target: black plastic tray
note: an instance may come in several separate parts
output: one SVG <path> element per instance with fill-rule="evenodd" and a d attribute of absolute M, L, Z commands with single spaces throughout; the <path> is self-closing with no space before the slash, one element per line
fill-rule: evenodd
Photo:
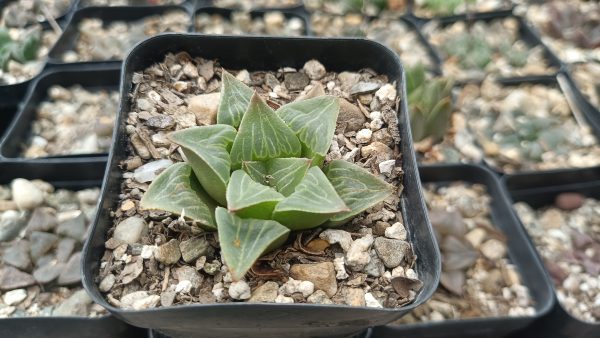
<path fill-rule="evenodd" d="M 443 185 L 456 181 L 474 184 L 474 183 L 486 185 L 488 195 L 492 197 L 491 204 L 491 218 L 493 223 L 507 238 L 508 252 L 509 258 L 519 271 L 524 285 L 529 288 L 536 312 L 533 317 L 500 317 L 467 319 L 397 325 L 390 325 L 373 328 L 373 337 L 385 337 L 456 338 L 466 337 L 481 338 L 503 337 L 527 326 L 537 319 L 544 315 L 552 308 L 554 300 L 551 286 L 545 275 L 545 271 L 539 258 L 526 233 L 512 211 L 512 207 L 507 198 L 505 191 L 496 175 L 486 168 L 478 165 L 452 164 L 419 166 L 422 182 Z"/>
<path fill-rule="evenodd" d="M 77 10 L 74 14 L 58 40 L 48 54 L 50 64 L 67 64 L 71 65 L 82 64 L 113 63 L 121 63 L 122 60 L 109 60 L 81 61 L 69 63 L 62 60 L 62 55 L 66 52 L 73 49 L 79 36 L 79 30 L 78 26 L 81 21 L 86 18 L 98 18 L 102 20 L 104 24 L 110 23 L 116 21 L 128 21 L 126 22 L 136 21 L 148 16 L 155 15 L 159 15 L 174 10 L 181 10 L 191 16 L 187 7 L 172 5 L 170 6 L 143 6 L 105 7 L 88 7 Z M 189 25 L 188 31 L 193 26 Z"/>
<path fill-rule="evenodd" d="M 290 6 L 280 6 L 272 7 L 256 6 L 252 6 L 251 10 L 263 10 L 267 9 L 272 10 L 287 10 L 291 11 L 298 10 L 304 10 L 304 1 L 299 0 L 297 4 Z M 216 2 L 212 0 L 198 0 L 198 2 L 206 6 L 209 6 L 221 8 L 226 8 L 236 10 L 242 9 L 241 6 L 235 6 L 227 7 L 217 6 Z"/>
<path fill-rule="evenodd" d="M 122 322 L 110 315 L 96 318 L 78 317 L 34 317 L 4 318 L 0 319 L 0 337 L 14 338 L 47 337 L 76 338 L 116 338 L 143 337 L 144 331 Z M 0 164 L 0 184 L 9 184 L 11 180 L 17 178 L 42 179 L 52 184 L 57 188 L 63 188 L 75 190 L 100 186 L 105 167 L 100 163 L 84 163 L 80 165 L 74 165 L 65 163 L 57 164 L 42 164 L 8 162 Z"/>
<path fill-rule="evenodd" d="M 520 38 L 530 47 L 542 46 L 544 56 L 548 62 L 548 66 L 556 68 L 556 72 L 541 75 L 555 75 L 563 68 L 563 64 L 559 58 L 541 41 L 540 37 L 536 34 L 522 17 L 513 15 L 511 10 L 504 10 L 506 11 L 486 12 L 465 14 L 442 17 L 430 20 L 419 19 L 413 16 L 409 16 L 421 30 L 426 23 L 433 21 L 437 21 L 442 29 L 443 28 L 460 21 L 472 22 L 477 21 L 481 21 L 490 22 L 498 19 L 515 18 L 519 25 L 519 32 Z M 436 46 L 432 45 L 432 47 L 442 64 L 441 63 L 440 68 L 445 60 L 441 52 Z M 470 82 L 480 82 L 479 80 L 475 81 L 466 80 L 459 83 Z M 499 78 L 520 78 L 518 77 L 502 77 L 498 75 Z M 529 77 L 527 74 L 524 78 Z M 531 76 L 537 76 L 537 74 Z"/>
<path fill-rule="evenodd" d="M 585 97 L 569 71 L 565 70 L 558 75 L 563 76 L 566 84 L 570 89 L 572 91 L 573 99 L 578 105 L 581 109 L 582 113 L 586 114 L 587 118 L 589 122 L 594 128 L 596 130 L 600 131 L 600 107 L 595 106 Z M 600 134 L 598 137 L 600 138 Z"/>
<path fill-rule="evenodd" d="M 7 130 L 12 120 L 16 115 L 18 107 L 16 106 L 0 106 L 0 140 L 4 134 Z"/>
<path fill-rule="evenodd" d="M 46 72 L 33 83 L 21 108 L 13 120 L 9 128 L 0 142 L 0 158 L 19 159 L 25 159 L 21 157 L 22 152 L 21 145 L 26 139 L 30 132 L 31 124 L 37 113 L 40 103 L 48 98 L 47 91 L 52 85 L 59 85 L 67 87 L 78 85 L 90 90 L 99 89 L 103 89 L 118 90 L 120 71 L 119 65 L 112 64 L 94 66 L 78 67 L 67 66 L 63 67 L 57 67 L 53 70 Z M 58 155 L 44 158 L 69 158 L 73 159 L 78 158 L 83 159 L 87 157 L 102 157 L 106 159 L 106 153 L 100 153 L 98 154 Z M 40 159 L 27 159 L 30 161 L 37 161 Z"/>
<path fill-rule="evenodd" d="M 335 71 L 350 71 L 368 67 L 379 73 L 388 75 L 391 81 L 396 81 L 398 91 L 405 97 L 404 72 L 398 58 L 392 51 L 377 43 L 359 39 L 330 39 L 221 36 L 181 34 L 164 34 L 146 40 L 135 47 L 124 63 L 121 85 L 121 107 L 100 202 L 101 207 L 93 226 L 92 233 L 84 248 L 83 264 L 84 268 L 84 285 L 95 301 L 120 318 L 136 326 L 153 328 L 167 335 L 190 336 L 248 337 L 252 336 L 329 337 L 355 334 L 370 326 L 381 325 L 399 318 L 429 298 L 437 286 L 440 272 L 440 258 L 425 208 L 413 151 L 407 114 L 406 100 L 401 100 L 399 115 L 399 127 L 402 139 L 404 179 L 404 189 L 400 206 L 418 259 L 417 270 L 424 283 L 424 288 L 412 304 L 400 309 L 379 309 L 360 307 L 310 305 L 306 304 L 265 304 L 231 303 L 179 306 L 136 311 L 119 309 L 107 303 L 94 282 L 104 250 L 106 234 L 112 223 L 109 213 L 115 206 L 120 189 L 122 172 L 117 165 L 126 157 L 127 137 L 125 131 L 125 117 L 131 106 L 128 97 L 131 87 L 133 72 L 140 71 L 157 62 L 162 61 L 166 53 L 183 51 L 210 59 L 217 58 L 224 67 L 236 69 L 244 68 L 250 70 L 274 70 L 286 66 L 301 68 L 306 61 L 314 58 L 320 60 L 327 69 Z"/>
<path fill-rule="evenodd" d="M 557 195 L 564 192 L 577 192 L 596 199 L 600 199 L 600 167 L 581 170 L 559 170 L 536 175 L 526 174 L 509 176 L 503 179 L 510 196 L 511 202 L 525 202 L 535 209 L 554 204 Z M 600 337 L 600 323 L 594 324 L 582 321 L 570 315 L 556 299 L 552 311 L 541 320 L 522 332 L 522 337 L 528 337 L 532 336 L 564 338 L 579 337 Z M 546 278 L 555 290 L 550 278 L 546 272 Z"/>
<path fill-rule="evenodd" d="M 263 17 L 266 13 L 275 11 L 280 12 L 284 15 L 286 19 L 297 18 L 303 21 L 304 27 L 302 35 L 310 35 L 310 25 L 309 21 L 304 13 L 293 10 L 281 9 L 257 9 L 249 12 L 249 13 L 253 19 Z M 192 26 L 193 26 L 192 31 L 194 32 L 198 32 L 196 26 L 196 19 L 199 14 L 219 15 L 221 17 L 230 19 L 233 13 L 241 11 L 237 9 L 226 8 L 207 6 L 202 6 L 194 12 Z"/>

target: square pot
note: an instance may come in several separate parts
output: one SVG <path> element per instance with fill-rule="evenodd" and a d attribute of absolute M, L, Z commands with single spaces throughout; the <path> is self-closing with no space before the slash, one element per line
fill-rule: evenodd
<path fill-rule="evenodd" d="M 521 174 L 508 176 L 503 179 L 508 191 L 510 202 L 524 202 L 535 209 L 554 204 L 557 195 L 568 192 L 576 192 L 590 198 L 600 199 L 600 167 L 572 170 L 559 170 L 537 174 Z M 523 332 L 523 336 L 534 336 L 563 338 L 578 337 L 600 337 L 600 322 L 592 323 L 583 321 L 570 314 L 556 298 L 556 289 L 546 269 L 546 277 L 552 288 L 554 304 L 550 312 Z"/>
<path fill-rule="evenodd" d="M 523 284 L 528 287 L 536 314 L 532 316 L 508 317 L 492 317 L 472 318 L 408 324 L 389 325 L 373 328 L 373 337 L 462 338 L 460 337 L 495 338 L 504 337 L 514 332 L 524 328 L 550 311 L 554 303 L 551 286 L 545 275 L 545 270 L 534 248 L 513 212 L 505 191 L 496 175 L 491 170 L 479 165 L 451 164 L 419 166 L 422 183 L 434 183 L 441 186 L 457 181 L 464 182 L 468 184 L 481 184 L 485 186 L 488 194 L 491 198 L 490 207 L 490 217 L 497 230 L 505 235 L 508 249 L 508 257 L 518 270 Z"/>
<path fill-rule="evenodd" d="M 121 105 L 104 185 L 101 195 L 100 208 L 91 235 L 83 249 L 84 283 L 95 301 L 101 304 L 118 317 L 134 325 L 154 329 L 170 336 L 216 336 L 239 337 L 260 336 L 321 337 L 346 336 L 357 333 L 370 326 L 381 325 L 398 318 L 410 311 L 430 297 L 438 283 L 440 268 L 440 258 L 424 205 L 410 134 L 406 102 L 402 99 L 398 113 L 404 176 L 404 192 L 401 197 L 400 206 L 411 242 L 418 257 L 417 272 L 425 286 L 413 303 L 403 308 L 395 309 L 302 304 L 266 304 L 232 303 L 202 304 L 159 308 L 137 311 L 120 309 L 109 304 L 101 294 L 95 281 L 104 250 L 107 231 L 112 225 L 110 210 L 116 207 L 122 174 L 119 163 L 126 158 L 127 137 L 125 129 L 125 121 L 131 106 L 128 95 L 132 87 L 133 72 L 138 72 L 163 59 L 166 53 L 185 51 L 194 56 L 200 56 L 207 59 L 218 59 L 222 66 L 227 68 L 255 70 L 276 70 L 285 66 L 300 68 L 308 60 L 317 59 L 328 69 L 335 71 L 354 71 L 368 67 L 396 82 L 401 97 L 406 97 L 404 85 L 404 71 L 398 58 L 392 51 L 377 43 L 359 39 L 333 39 L 221 36 L 184 34 L 164 34 L 146 40 L 135 47 L 124 63 L 121 84 Z"/>
<path fill-rule="evenodd" d="M 30 317 L 9 317 L 0 319 L 0 337 L 6 337 L 25 338 L 30 337 L 101 338 L 105 337 L 124 338 L 145 337 L 145 331 L 131 326 L 121 321 L 109 314 L 101 317 L 92 318 L 79 316 L 59 317 L 46 316 Z M 10 162 L 2 162 L 0 166 L 0 184 L 9 184 L 14 178 L 41 179 L 51 184 L 58 189 L 65 189 L 76 190 L 100 186 L 105 167 L 103 163 L 83 163 L 76 165 L 68 163 L 47 163 L 43 164 Z"/>

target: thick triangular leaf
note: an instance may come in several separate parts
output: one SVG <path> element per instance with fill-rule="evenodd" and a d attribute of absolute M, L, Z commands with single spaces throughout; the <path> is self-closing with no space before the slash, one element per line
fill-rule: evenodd
<path fill-rule="evenodd" d="M 362 168 L 352 163 L 342 160 L 334 160 L 326 167 L 324 171 L 334 188 L 342 199 L 351 210 L 332 217 L 326 226 L 335 226 L 343 224 L 356 215 L 382 201 L 392 194 L 394 187 Z"/>
<path fill-rule="evenodd" d="M 302 156 L 313 159 L 317 162 L 322 162 L 330 147 L 335 130 L 338 114 L 340 109 L 338 99 L 331 96 L 321 96 L 314 98 L 290 103 L 283 106 L 277 110 L 278 115 L 283 119 L 288 126 L 295 132 L 302 144 Z"/>
<path fill-rule="evenodd" d="M 241 167 L 242 161 L 263 161 L 274 158 L 289 157 L 299 157 L 301 153 L 301 145 L 295 134 L 260 97 L 258 94 L 254 94 L 249 105 L 248 110 L 244 115 L 230 153 L 233 168 L 237 169 Z"/>
<path fill-rule="evenodd" d="M 205 192 L 193 173 L 190 165 L 186 163 L 178 163 L 172 165 L 156 177 L 142 197 L 140 204 L 141 208 L 149 210 L 161 210 L 184 216 L 198 222 L 203 228 L 214 230 L 216 226 L 214 218 L 214 211 L 216 204 Z"/>
<path fill-rule="evenodd" d="M 236 128 L 239 126 L 243 115 L 247 110 L 254 91 L 229 73 L 223 70 L 222 74 L 221 91 L 220 100 L 217 115 L 217 123 L 230 125 Z"/>
<path fill-rule="evenodd" d="M 292 194 L 297 186 L 304 178 L 312 162 L 309 158 L 278 158 L 265 161 L 247 161 L 243 163 L 242 167 L 254 180 L 262 184 L 271 186 L 286 197 Z"/>
<path fill-rule="evenodd" d="M 285 197 L 274 189 L 268 186 L 259 183 L 255 181 L 247 174 L 242 170 L 236 170 L 231 176 L 227 189 L 227 206 L 230 212 L 234 212 L 237 216 L 245 218 L 271 219 L 273 210 L 279 201 L 283 200 Z"/>
<path fill-rule="evenodd" d="M 226 204 L 226 188 L 230 173 L 231 167 L 231 163 L 228 151 L 230 148 L 236 133 L 235 129 L 228 125 L 218 125 L 213 125 L 189 128 L 174 132 L 169 135 L 169 139 L 176 144 L 180 145 L 197 178 L 210 196 L 222 205 Z"/>
<path fill-rule="evenodd" d="M 336 214 L 350 210 L 338 195 L 333 187 L 319 167 L 311 167 L 308 171 L 305 177 L 292 194 L 277 205 L 273 213 L 273 219 L 283 224 L 293 230 L 299 230 L 313 228 L 323 223 Z"/>
<path fill-rule="evenodd" d="M 221 207 L 217 207 L 215 214 L 218 227 L 219 241 L 221 249 L 221 255 L 231 274 L 233 280 L 240 280 L 252 266 L 258 258 L 269 250 L 280 246 L 285 242 L 289 234 L 289 229 L 273 220 L 247 219 L 238 217 Z"/>

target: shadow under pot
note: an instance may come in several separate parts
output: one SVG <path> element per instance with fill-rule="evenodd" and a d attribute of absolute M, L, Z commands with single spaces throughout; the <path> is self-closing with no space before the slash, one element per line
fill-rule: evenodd
<path fill-rule="evenodd" d="M 551 286 L 545 278 L 544 270 L 526 236 L 512 212 L 499 181 L 494 173 L 481 165 L 446 165 L 420 166 L 420 172 L 431 222 L 440 246 L 442 261 L 442 271 L 441 284 L 430 300 L 408 315 L 389 325 L 374 328 L 374 337 L 416 336 L 429 338 L 438 337 L 504 337 L 528 326 L 551 309 L 553 302 Z"/>
<path fill-rule="evenodd" d="M 119 62 L 123 60 L 129 49 L 139 42 L 153 35 L 169 32 L 187 32 L 190 28 L 191 17 L 183 6 L 146 6 L 144 7 L 90 7 L 81 9 L 76 12 L 53 49 L 49 52 L 49 62 L 53 64 L 70 64 L 108 62 Z"/>
<path fill-rule="evenodd" d="M 600 317 L 597 311 L 598 284 L 597 283 L 599 246 L 597 228 L 597 221 L 600 216 L 600 167 L 590 169 L 576 170 L 562 170 L 541 174 L 528 174 L 508 176 L 505 180 L 516 213 L 534 245 L 546 268 L 548 278 L 554 287 L 555 304 L 551 312 L 524 332 L 525 335 L 533 333 L 561 338 L 572 337 L 594 337 L 600 334 Z"/>
<path fill-rule="evenodd" d="M 109 152 L 114 122 L 118 109 L 118 87 L 120 70 L 118 65 L 106 65 L 82 70 L 78 68 L 67 68 L 47 72 L 35 82 L 25 102 L 13 121 L 3 140 L 0 144 L 0 154 L 7 158 L 23 158 L 32 159 L 104 156 Z"/>
<path fill-rule="evenodd" d="M 234 335 L 347 336 L 401 317 L 426 300 L 438 283 L 439 258 L 422 202 L 404 104 L 397 106 L 396 97 L 404 97 L 403 71 L 392 51 L 368 40 L 326 40 L 305 38 L 243 37 L 172 34 L 151 38 L 135 48 L 125 62 L 117 134 L 101 201 L 102 206 L 84 253 L 84 277 L 87 290 L 114 314 L 135 326 L 151 328 L 169 336 L 201 336 Z M 371 117 L 374 127 L 387 130 L 388 139 L 366 140 L 359 154 L 357 130 L 371 124 L 355 103 L 357 94 L 373 93 Z M 228 180 L 217 188 L 189 159 L 212 160 L 206 149 L 213 149 L 226 162 L 218 169 Z M 394 221 L 406 230 L 404 240 L 374 234 L 372 227 L 377 220 Z M 252 140 L 258 131 L 272 133 L 261 140 L 277 140 L 277 146 L 271 149 L 268 143 L 252 143 L 252 154 L 244 151 L 243 140 Z M 391 286 L 390 269 L 399 266 L 414 269 L 412 277 Z M 351 171 L 361 198 L 351 199 L 342 173 Z M 295 199 L 305 200 L 316 191 L 309 200 L 317 202 L 297 215 L 298 208 L 288 204 Z M 133 249 L 130 263 L 122 264 L 113 259 L 120 251 Z M 145 106 L 154 117 L 149 120 L 139 119 Z M 105 288 L 106 279 L 128 280 Z M 243 195 L 257 188 L 259 199 Z M 328 90 L 325 84 L 335 77 L 335 87 Z M 333 96 L 344 91 L 352 101 Z M 290 180 L 280 176 L 295 167 Z M 323 136 L 309 145 L 308 135 Z M 236 195 L 238 186 L 251 186 Z M 305 128 L 320 128 L 315 132 L 301 132 Z M 292 123 L 293 117 L 303 117 L 298 124 Z M 184 201 L 168 191 L 186 196 Z M 236 205 L 237 196 L 247 201 Z M 184 140 L 193 134 L 193 144 Z M 300 142 L 309 147 L 302 153 Z M 343 57 L 352 51 L 353 59 Z"/>
<path fill-rule="evenodd" d="M 0 335 L 4 337 L 36 337 L 41 336 L 74 337 L 142 337 L 143 332 L 119 321 L 91 299 L 81 285 L 80 261 L 81 251 L 90 221 L 95 211 L 105 165 L 101 163 L 77 165 L 63 164 L 1 163 L 0 168 L 0 221 L 2 225 L 0 234 L 2 261 L 0 265 L 0 305 Z"/>

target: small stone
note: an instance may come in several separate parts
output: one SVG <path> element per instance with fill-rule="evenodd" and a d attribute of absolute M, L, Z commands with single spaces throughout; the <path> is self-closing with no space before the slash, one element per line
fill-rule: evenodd
<path fill-rule="evenodd" d="M 134 208 L 135 208 L 135 204 L 132 200 L 128 199 L 122 203 L 120 208 L 121 210 L 126 212 Z"/>
<path fill-rule="evenodd" d="M 156 295 L 151 295 L 146 291 L 137 291 L 125 295 L 120 299 L 121 304 L 121 308 L 126 309 L 140 310 L 144 309 L 153 308 L 158 304 L 160 300 L 160 296 Z"/>
<path fill-rule="evenodd" d="M 255 289 L 252 293 L 252 295 L 249 300 L 249 302 L 254 303 L 274 303 L 276 298 L 277 298 L 279 286 L 276 282 L 268 281 L 263 284 Z"/>
<path fill-rule="evenodd" d="M 307 264 L 295 264 L 290 267 L 290 276 L 297 280 L 309 281 L 313 283 L 315 288 L 326 292 L 328 296 L 332 297 L 337 291 L 337 285 L 335 268 L 332 262 L 321 262 L 323 263 Z"/>
<path fill-rule="evenodd" d="M 465 235 L 465 239 L 475 248 L 478 248 L 485 239 L 487 235 L 486 231 L 483 229 L 479 227 L 477 227 L 470 231 Z"/>
<path fill-rule="evenodd" d="M 182 280 L 178 282 L 178 283 L 175 287 L 175 292 L 178 293 L 187 293 L 189 294 L 191 292 L 192 286 L 191 282 L 188 280 Z"/>
<path fill-rule="evenodd" d="M 352 238 L 350 233 L 346 231 L 342 230 L 334 229 L 328 229 L 324 231 L 318 236 L 322 239 L 326 240 L 331 245 L 335 244 L 339 244 L 341 248 L 345 251 L 349 249 L 352 243 Z"/>
<path fill-rule="evenodd" d="M 154 106 L 154 104 L 149 100 L 145 98 L 138 98 L 136 102 L 138 108 L 142 111 L 149 111 L 153 110 Z"/>
<path fill-rule="evenodd" d="M 386 100 L 391 101 L 395 101 L 397 94 L 396 90 L 393 85 L 389 84 L 385 84 L 380 88 L 376 91 L 375 95 L 380 101 L 384 101 Z"/>
<path fill-rule="evenodd" d="M 366 293 L 364 297 L 365 301 L 365 305 L 368 307 L 378 308 L 382 308 L 383 307 L 381 303 L 371 294 L 373 293 Z"/>
<path fill-rule="evenodd" d="M 119 278 L 122 284 L 128 284 L 130 283 L 139 277 L 143 270 L 143 259 L 138 256 L 134 256 L 125 266 L 121 272 Z"/>
<path fill-rule="evenodd" d="M 177 293 L 175 290 L 166 290 L 161 293 L 160 298 L 160 302 L 161 306 L 167 307 L 172 305 L 174 301 L 175 297 Z"/>
<path fill-rule="evenodd" d="M 197 78 L 199 77 L 199 73 L 198 70 L 194 64 L 190 62 L 186 62 L 183 67 L 183 74 L 185 74 L 188 78 L 193 79 Z"/>
<path fill-rule="evenodd" d="M 61 274 L 65 267 L 65 263 L 59 263 L 55 261 L 50 261 L 33 271 L 33 276 L 38 283 L 45 284 L 54 281 Z"/>
<path fill-rule="evenodd" d="M 58 285 L 69 285 L 81 282 L 81 267 L 80 263 L 81 259 L 81 251 L 73 254 L 66 264 L 63 270 L 58 278 Z"/>
<path fill-rule="evenodd" d="M 380 163 L 379 164 L 379 169 L 380 173 L 385 175 L 389 177 L 390 176 L 391 176 L 393 171 L 396 166 L 396 160 L 392 159 L 392 160 L 383 161 Z"/>
<path fill-rule="evenodd" d="M 11 192 L 13 200 L 16 204 L 19 209 L 23 210 L 27 210 L 35 208 L 43 203 L 44 200 L 43 193 L 37 186 L 30 181 L 25 179 L 19 178 L 12 181 L 11 186 Z"/>
<path fill-rule="evenodd" d="M 141 250 L 140 255 L 143 259 L 149 259 L 153 257 L 155 252 L 157 248 L 157 246 L 143 245 Z"/>
<path fill-rule="evenodd" d="M 214 260 L 211 262 L 206 262 L 203 267 L 203 269 L 206 273 L 210 275 L 214 275 L 216 272 L 220 271 L 221 265 L 221 264 L 218 260 Z"/>
<path fill-rule="evenodd" d="M 27 229 L 30 231 L 49 231 L 53 229 L 58 223 L 54 209 L 45 207 L 37 207 L 33 212 L 31 216 L 27 225 Z"/>
<path fill-rule="evenodd" d="M 180 282 L 185 280 L 189 281 L 193 290 L 196 290 L 201 287 L 201 285 L 204 279 L 202 275 L 194 268 L 190 266 L 181 266 L 173 270 L 174 277 Z"/>
<path fill-rule="evenodd" d="M 147 119 L 145 124 L 149 127 L 164 130 L 173 128 L 175 124 L 175 120 L 170 116 L 165 114 L 161 114 L 159 115 L 153 116 L 148 119 Z"/>
<path fill-rule="evenodd" d="M 51 315 L 56 316 L 88 316 L 88 308 L 93 302 L 84 289 L 77 291 L 55 308 Z"/>
<path fill-rule="evenodd" d="M 557 207 L 563 210 L 574 210 L 580 208 L 584 204 L 586 197 L 579 193 L 562 193 L 556 196 L 555 203 Z"/>
<path fill-rule="evenodd" d="M 375 250 L 371 250 L 370 253 L 370 260 L 363 270 L 367 275 L 374 277 L 379 277 L 383 274 L 385 270 L 384 265 L 381 260 L 378 256 Z"/>
<path fill-rule="evenodd" d="M 44 232 L 36 232 L 38 231 L 30 233 L 30 253 L 31 257 L 34 262 L 36 261 L 46 253 L 58 243 L 59 237 L 53 234 Z"/>
<path fill-rule="evenodd" d="M 314 60 L 310 60 L 305 63 L 303 69 L 310 79 L 314 80 L 318 80 L 322 78 L 326 74 L 326 70 L 324 66 L 318 61 L 313 59 Z"/>
<path fill-rule="evenodd" d="M 405 241 L 407 238 L 407 232 L 405 228 L 402 223 L 398 222 L 396 222 L 390 227 L 385 230 L 385 237 L 393 239 L 396 239 Z"/>
<path fill-rule="evenodd" d="M 29 274 L 21 271 L 13 267 L 7 266 L 0 270 L 0 289 L 5 290 L 9 290 L 26 287 L 35 284 L 35 279 Z"/>
<path fill-rule="evenodd" d="M 366 120 L 365 116 L 358 107 L 343 98 L 339 98 L 340 108 L 336 125 L 336 132 L 344 132 L 357 131 L 362 128 Z"/>
<path fill-rule="evenodd" d="M 147 233 L 148 227 L 145 221 L 140 217 L 136 216 L 132 216 L 127 218 L 122 221 L 116 226 L 113 234 L 113 238 L 128 244 L 132 244 L 137 243 L 141 240 L 141 237 Z"/>
<path fill-rule="evenodd" d="M 232 282 L 228 290 L 229 295 L 232 299 L 241 300 L 249 299 L 251 296 L 251 290 L 248 284 L 244 281 L 238 281 L 236 282 Z"/>
<path fill-rule="evenodd" d="M 290 277 L 287 282 L 283 284 L 281 288 L 279 289 L 280 293 L 287 295 L 291 295 L 295 293 L 300 293 L 303 297 L 307 297 L 314 292 L 315 284 L 309 281 L 296 280 L 292 277 Z"/>
<path fill-rule="evenodd" d="M 116 278 L 113 274 L 109 274 L 103 278 L 99 285 L 99 290 L 102 292 L 109 292 L 115 284 L 116 280 Z"/>
<path fill-rule="evenodd" d="M 358 288 L 348 288 L 344 289 L 344 300 L 345 304 L 352 306 L 363 307 L 365 306 L 365 293 L 362 289 Z"/>
<path fill-rule="evenodd" d="M 179 248 L 179 241 L 175 239 L 172 239 L 168 242 L 158 247 L 157 251 L 155 252 L 155 256 L 156 260 L 164 264 L 170 265 L 178 262 L 181 256 L 181 252 Z"/>
<path fill-rule="evenodd" d="M 14 243 L 4 251 L 3 258 L 4 262 L 17 268 L 22 270 L 26 270 L 31 264 L 31 260 L 29 254 L 29 242 L 25 240 L 21 240 Z"/>
<path fill-rule="evenodd" d="M 139 156 L 135 156 L 131 158 L 130 158 L 125 161 L 125 166 L 128 171 L 130 171 L 134 170 L 142 165 L 142 160 Z"/>
<path fill-rule="evenodd" d="M 388 222 L 381 221 L 377 221 L 373 227 L 372 230 L 373 235 L 378 236 L 384 236 L 385 234 L 385 230 L 391 226 Z"/>
<path fill-rule="evenodd" d="M 334 304 L 325 292 L 321 290 L 317 290 L 307 298 L 307 303 L 318 304 Z"/>
<path fill-rule="evenodd" d="M 375 239 L 373 246 L 377 254 L 387 268 L 394 268 L 401 264 L 404 258 L 404 253 L 407 247 L 411 245 L 407 242 L 402 240 L 379 237 Z"/>
<path fill-rule="evenodd" d="M 338 75 L 338 79 L 340 82 L 340 86 L 343 91 L 349 91 L 351 87 L 352 87 L 357 84 L 360 80 L 360 74 L 351 72 L 342 72 Z"/>
<path fill-rule="evenodd" d="M 345 260 L 344 255 L 340 253 L 336 253 L 335 256 L 333 263 L 336 271 L 336 279 L 341 280 L 345 279 L 349 277 L 345 269 Z"/>
<path fill-rule="evenodd" d="M 357 84 L 353 85 L 350 89 L 350 94 L 352 95 L 356 95 L 369 93 L 375 91 L 381 87 L 381 85 L 377 83 L 363 82 L 358 82 Z"/>
<path fill-rule="evenodd" d="M 188 101 L 188 107 L 189 111 L 195 115 L 198 125 L 209 125 L 216 124 L 216 120 L 220 98 L 220 93 L 215 93 L 203 94 L 191 97 Z"/>
<path fill-rule="evenodd" d="M 195 261 L 199 257 L 207 254 L 210 247 L 210 245 L 207 240 L 203 237 L 195 237 L 181 242 L 179 246 L 183 260 L 188 263 Z"/>
<path fill-rule="evenodd" d="M 236 79 L 237 79 L 247 85 L 250 85 L 251 83 L 250 73 L 246 70 L 245 69 L 240 71 L 236 74 Z"/>
<path fill-rule="evenodd" d="M 370 142 L 372 135 L 372 131 L 369 129 L 362 129 L 358 131 L 356 135 L 356 142 L 361 144 L 365 144 Z"/>
<path fill-rule="evenodd" d="M 481 245 L 480 249 L 483 255 L 487 258 L 491 260 L 497 260 L 505 257 L 506 253 L 506 247 L 504 243 L 499 240 L 495 239 L 490 239 L 485 242 Z"/>
<path fill-rule="evenodd" d="M 2 213 L 0 217 L 0 241 L 10 241 L 17 237 L 26 224 L 26 217 L 25 212 L 21 212 L 14 210 L 9 210 Z"/>
<path fill-rule="evenodd" d="M 15 290 L 9 291 L 5 293 L 2 297 L 5 304 L 9 306 L 18 304 L 20 303 L 27 298 L 27 293 L 25 289 L 17 289 Z"/>
<path fill-rule="evenodd" d="M 393 155 L 393 151 L 386 145 L 380 142 L 373 142 L 366 146 L 362 147 L 361 151 L 362 157 L 374 157 L 380 162 L 386 161 L 392 159 Z"/>
<path fill-rule="evenodd" d="M 79 211 L 76 216 L 60 224 L 56 229 L 56 233 L 60 235 L 72 238 L 78 241 L 82 241 L 86 233 L 86 217 L 83 212 Z"/>
<path fill-rule="evenodd" d="M 309 77 L 305 73 L 299 72 L 295 72 L 293 73 L 286 73 L 284 76 L 284 83 L 286 88 L 291 91 L 303 90 L 310 82 Z"/>
<path fill-rule="evenodd" d="M 151 182 L 164 170 L 171 166 L 174 163 L 168 159 L 162 159 L 150 162 L 149 162 L 139 167 L 135 170 L 133 174 L 133 178 L 138 182 L 142 183 Z"/>
<path fill-rule="evenodd" d="M 363 237 L 355 240 L 351 245 L 349 249 L 346 254 L 346 265 L 355 271 L 362 271 L 367 264 L 368 264 L 370 260 L 370 256 L 369 252 L 370 248 L 373 243 L 373 235 L 368 234 Z"/>
<path fill-rule="evenodd" d="M 181 92 L 183 92 L 188 89 L 188 83 L 184 81 L 176 81 L 173 85 L 173 87 L 176 91 Z"/>
<path fill-rule="evenodd" d="M 283 295 L 278 295 L 276 299 L 275 298 L 275 303 L 288 304 L 294 303 L 294 299 L 292 297 L 288 297 Z"/>

